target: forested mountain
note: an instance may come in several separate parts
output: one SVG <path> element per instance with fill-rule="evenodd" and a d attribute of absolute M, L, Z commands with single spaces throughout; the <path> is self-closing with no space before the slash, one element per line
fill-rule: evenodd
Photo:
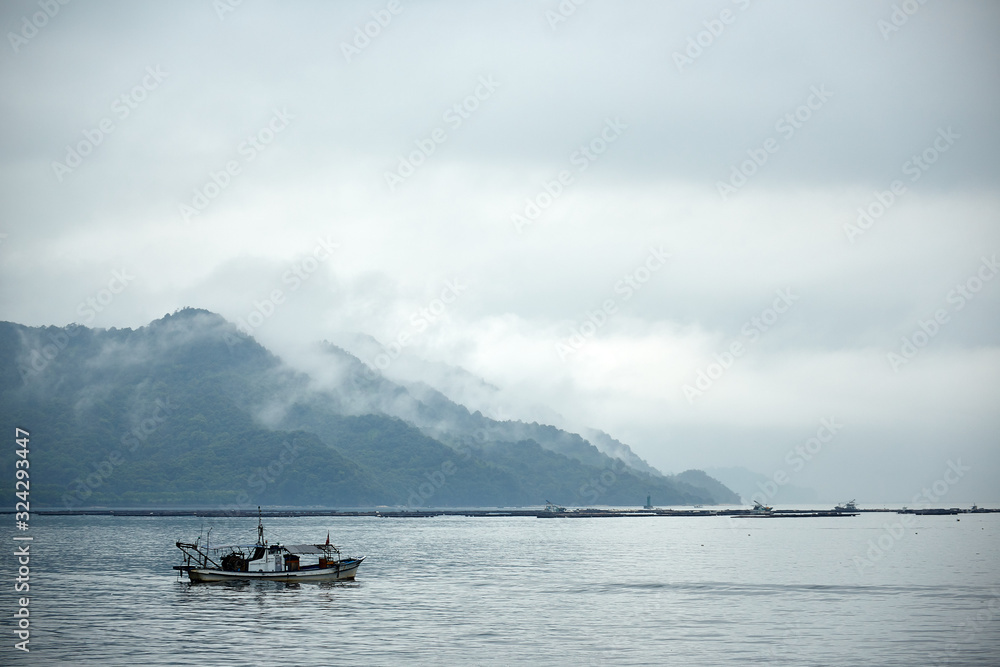
<path fill-rule="evenodd" d="M 250 508 L 259 504 L 339 507 L 390 506 L 489 506 L 538 505 L 549 499 L 564 505 L 641 504 L 649 493 L 657 505 L 739 501 L 724 487 L 661 476 L 616 440 L 621 456 L 611 458 L 582 436 L 542 424 L 492 420 L 468 410 L 427 385 L 393 383 L 338 346 L 327 343 L 317 346 L 308 373 L 298 372 L 217 314 L 186 308 L 137 329 L 90 329 L 80 326 L 35 328 L 0 322 L 0 419 L 7 434 L 17 427 L 30 431 L 31 499 L 35 507 L 192 505 Z M 13 498 L 13 456 L 0 459 L 0 491 Z"/>

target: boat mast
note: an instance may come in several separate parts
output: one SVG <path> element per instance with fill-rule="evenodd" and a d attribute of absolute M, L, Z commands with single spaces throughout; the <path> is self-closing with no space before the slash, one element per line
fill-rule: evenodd
<path fill-rule="evenodd" d="M 264 545 L 263 532 L 262 520 L 261 513 L 261 509 L 258 505 L 258 516 L 259 520 L 258 527 L 258 545 L 262 546 Z"/>

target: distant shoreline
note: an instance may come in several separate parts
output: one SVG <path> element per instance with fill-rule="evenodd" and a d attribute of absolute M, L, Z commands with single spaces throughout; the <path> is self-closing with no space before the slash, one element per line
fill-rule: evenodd
<path fill-rule="evenodd" d="M 832 510 L 802 509 L 784 509 L 761 513 L 750 509 L 688 509 L 584 508 L 555 512 L 538 509 L 477 508 L 473 509 L 448 508 L 415 510 L 388 508 L 350 510 L 290 508 L 262 510 L 260 514 L 270 517 L 369 517 L 392 518 L 425 518 L 441 516 L 458 516 L 478 518 L 510 517 L 560 518 L 672 517 L 691 517 L 722 516 L 750 518 L 800 518 L 849 517 L 864 513 L 904 513 L 922 515 L 950 515 L 992 513 L 1000 513 L 1000 508 L 928 508 L 914 509 L 882 507 L 839 512 Z M 226 517 L 241 518 L 258 516 L 257 510 L 226 510 L 206 508 L 179 509 L 133 508 L 93 508 L 89 509 L 61 509 L 35 510 L 32 514 L 51 516 L 116 516 L 139 517 L 145 516 L 164 517 Z M 0 514 L 12 514 L 14 510 L 0 510 Z"/>

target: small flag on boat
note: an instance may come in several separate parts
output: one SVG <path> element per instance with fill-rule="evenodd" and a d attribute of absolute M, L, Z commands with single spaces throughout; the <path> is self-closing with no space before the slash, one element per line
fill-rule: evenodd
<path fill-rule="evenodd" d="M 326 545 L 328 546 L 330 545 L 330 541 L 329 530 L 328 533 L 326 540 Z"/>

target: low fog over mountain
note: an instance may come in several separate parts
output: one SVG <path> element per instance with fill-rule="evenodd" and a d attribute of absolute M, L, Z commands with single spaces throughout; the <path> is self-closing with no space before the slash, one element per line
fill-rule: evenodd
<path fill-rule="evenodd" d="M 246 510 L 260 503 L 335 506 L 454 506 L 539 505 L 551 500 L 565 505 L 642 504 L 651 495 L 657 504 L 739 503 L 738 496 L 702 473 L 666 477 L 608 435 L 589 430 L 590 440 L 547 424 L 491 418 L 469 410 L 424 382 L 396 383 L 329 341 L 299 348 L 297 362 L 310 370 L 294 369 L 223 318 L 204 310 L 185 309 L 138 329 L 36 328 L 0 322 L 0 401 L 6 426 L 31 424 L 34 443 L 46 443 L 33 455 L 36 503 L 71 508 L 95 505 L 218 505 Z"/>

